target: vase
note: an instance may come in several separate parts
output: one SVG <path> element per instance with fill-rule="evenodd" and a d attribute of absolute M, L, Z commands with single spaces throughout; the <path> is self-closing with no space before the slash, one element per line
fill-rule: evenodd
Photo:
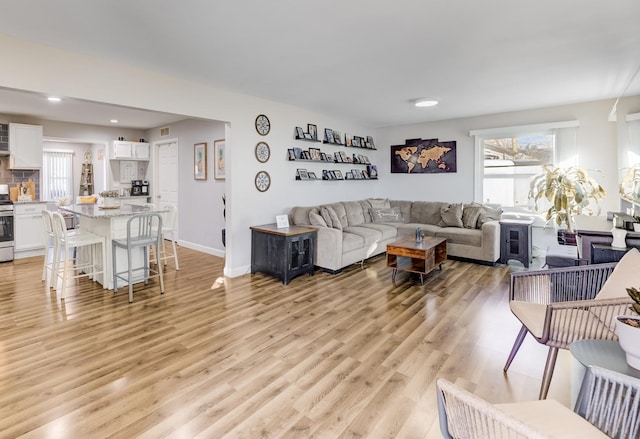
<path fill-rule="evenodd" d="M 628 319 L 635 320 L 640 326 L 640 317 L 633 315 L 623 315 L 616 318 L 616 330 L 621 348 L 624 350 L 627 363 L 632 367 L 640 370 L 640 327 L 635 327 L 620 320 Z"/>
<path fill-rule="evenodd" d="M 109 197 L 104 197 L 103 200 L 103 205 L 106 207 L 111 207 L 115 205 L 115 198 Z"/>
<path fill-rule="evenodd" d="M 626 248 L 626 244 L 625 240 L 627 232 L 625 229 L 615 228 L 615 226 L 612 230 L 613 240 L 611 244 L 611 247 L 618 248 Z"/>

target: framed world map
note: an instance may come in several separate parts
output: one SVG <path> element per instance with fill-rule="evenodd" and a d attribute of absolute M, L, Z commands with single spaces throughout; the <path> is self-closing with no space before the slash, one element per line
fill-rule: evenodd
<path fill-rule="evenodd" d="M 405 173 L 413 174 L 436 173 L 448 173 L 457 172 L 457 160 L 456 141 L 440 141 L 437 139 L 407 139 L 404 145 L 399 145 L 391 146 L 391 173 Z"/>

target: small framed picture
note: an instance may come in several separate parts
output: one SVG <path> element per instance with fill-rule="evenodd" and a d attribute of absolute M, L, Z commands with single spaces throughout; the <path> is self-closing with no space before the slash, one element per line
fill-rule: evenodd
<path fill-rule="evenodd" d="M 295 128 L 296 132 L 296 138 L 299 139 L 303 139 L 304 137 L 304 133 L 302 128 L 301 127 L 297 127 Z"/>
<path fill-rule="evenodd" d="M 341 163 L 342 162 L 342 158 L 340 153 L 338 152 L 337 152 L 334 157 L 335 157 L 335 162 Z"/>
<path fill-rule="evenodd" d="M 301 153 L 303 153 L 303 157 L 305 160 L 309 160 L 311 159 L 310 156 L 310 152 L 307 150 L 305 150 Z"/>
<path fill-rule="evenodd" d="M 315 172 L 308 172 L 308 176 L 310 180 L 317 180 L 317 176 L 316 176 Z"/>
<path fill-rule="evenodd" d="M 288 215 L 284 214 L 282 215 L 276 215 L 276 224 L 278 229 L 283 228 L 288 228 L 289 224 Z"/>
<path fill-rule="evenodd" d="M 370 178 L 373 179 L 377 179 L 378 177 L 377 165 L 368 165 L 367 167 L 367 171 Z"/>
<path fill-rule="evenodd" d="M 329 128 L 325 128 L 325 141 L 328 143 L 334 143 L 333 132 L 333 130 Z"/>
<path fill-rule="evenodd" d="M 194 180 L 207 180 L 207 142 L 200 143 L 194 144 Z"/>
<path fill-rule="evenodd" d="M 358 136 L 354 136 L 352 142 L 352 146 L 356 147 L 360 147 L 360 138 Z"/>
<path fill-rule="evenodd" d="M 307 133 L 304 133 L 304 138 L 307 140 L 312 140 L 312 138 L 311 134 Z"/>
<path fill-rule="evenodd" d="M 347 180 L 351 180 L 353 179 L 353 175 L 352 175 L 351 171 L 347 171 L 346 173 L 345 171 L 345 179 Z"/>
<path fill-rule="evenodd" d="M 327 170 L 323 170 L 322 172 L 323 178 L 322 176 L 323 180 L 329 180 L 330 178 L 329 174 Z"/>
<path fill-rule="evenodd" d="M 309 179 L 309 175 L 306 169 L 297 169 L 297 174 L 300 180 L 307 180 Z"/>
<path fill-rule="evenodd" d="M 288 160 L 292 161 L 296 159 L 296 157 L 294 149 L 288 149 Z"/>
<path fill-rule="evenodd" d="M 374 141 L 372 136 L 367 136 L 366 140 L 368 145 L 369 145 L 369 148 L 374 149 L 375 147 Z"/>
<path fill-rule="evenodd" d="M 331 154 L 326 154 L 326 161 L 330 162 L 334 162 L 334 156 Z"/>
<path fill-rule="evenodd" d="M 337 179 L 343 180 L 343 176 L 340 170 L 336 170 L 334 171 L 333 171 L 336 178 Z"/>
<path fill-rule="evenodd" d="M 327 157 L 326 153 L 322 152 L 321 151 L 320 156 L 321 161 L 327 161 Z"/>
<path fill-rule="evenodd" d="M 340 132 L 335 130 L 333 132 L 334 143 L 338 144 L 342 144 L 342 137 Z"/>
<path fill-rule="evenodd" d="M 345 133 L 345 146 L 353 146 L 352 141 L 353 141 L 353 137 L 351 134 L 347 133 Z"/>
<path fill-rule="evenodd" d="M 317 126 L 314 124 L 307 124 L 308 132 L 313 140 L 317 140 Z"/>
<path fill-rule="evenodd" d="M 302 149 L 298 147 L 295 147 L 293 148 L 295 159 L 300 159 L 304 158 L 303 155 Z"/>
<path fill-rule="evenodd" d="M 341 157 L 341 162 L 347 162 L 347 157 L 345 152 L 344 151 L 340 151 L 339 153 Z"/>
<path fill-rule="evenodd" d="M 313 160 L 320 160 L 321 158 L 320 153 L 320 149 L 316 148 L 309 148 L 310 159 Z"/>

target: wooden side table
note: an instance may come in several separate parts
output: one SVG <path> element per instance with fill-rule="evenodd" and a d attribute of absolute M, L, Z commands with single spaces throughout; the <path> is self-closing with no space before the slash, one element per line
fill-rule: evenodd
<path fill-rule="evenodd" d="M 306 272 L 313 276 L 315 244 L 317 233 L 316 229 L 310 227 L 292 226 L 285 228 L 277 228 L 276 224 L 259 225 L 250 227 L 252 232 L 251 275 L 259 271 L 281 279 L 285 285 L 289 283 L 291 279 Z"/>
<path fill-rule="evenodd" d="M 500 220 L 501 231 L 500 258 L 500 264 L 506 264 L 508 260 L 513 259 L 521 262 L 528 268 L 531 260 L 532 246 L 532 220 Z"/>

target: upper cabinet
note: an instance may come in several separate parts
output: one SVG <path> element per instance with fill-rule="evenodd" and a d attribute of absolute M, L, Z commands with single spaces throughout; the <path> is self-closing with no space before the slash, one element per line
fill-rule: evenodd
<path fill-rule="evenodd" d="M 10 169 L 42 169 L 43 149 L 42 143 L 43 133 L 43 126 L 13 123 L 9 123 L 9 133 Z"/>
<path fill-rule="evenodd" d="M 150 151 L 148 143 L 124 141 L 114 141 L 112 146 L 110 158 L 113 160 L 150 160 Z"/>

